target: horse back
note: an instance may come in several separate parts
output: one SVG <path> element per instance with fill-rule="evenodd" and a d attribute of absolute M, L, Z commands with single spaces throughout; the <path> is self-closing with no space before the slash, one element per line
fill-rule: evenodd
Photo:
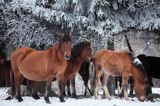
<path fill-rule="evenodd" d="M 155 78 L 160 78 L 159 76 L 160 74 L 160 70 L 159 72 L 160 66 L 160 57 L 148 56 L 141 54 L 143 55 L 139 55 L 136 57 L 138 57 L 144 66 L 145 70 L 147 73 L 147 75 Z"/>
<path fill-rule="evenodd" d="M 95 57 L 94 57 L 97 63 L 95 63 L 101 65 L 102 68 L 108 73 L 112 75 L 119 76 L 121 76 L 123 72 L 130 73 L 132 72 L 129 72 L 132 67 L 132 63 L 131 58 L 132 58 L 130 52 L 126 51 L 122 51 L 118 52 L 107 50 L 100 50 L 102 51 L 98 51 L 95 55 Z"/>

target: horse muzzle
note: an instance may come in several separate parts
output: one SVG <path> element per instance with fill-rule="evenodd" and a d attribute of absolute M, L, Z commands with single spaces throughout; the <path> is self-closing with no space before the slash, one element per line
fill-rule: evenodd
<path fill-rule="evenodd" d="M 141 96 L 137 99 L 139 99 L 139 101 L 144 102 L 145 98 L 145 96 Z"/>
<path fill-rule="evenodd" d="M 64 56 L 65 60 L 69 60 L 71 56 L 70 55 L 66 55 Z"/>

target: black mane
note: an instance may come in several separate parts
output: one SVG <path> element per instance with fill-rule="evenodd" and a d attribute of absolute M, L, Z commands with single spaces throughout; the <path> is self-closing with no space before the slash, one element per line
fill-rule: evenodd
<path fill-rule="evenodd" d="M 69 60 L 73 60 L 74 59 L 81 54 L 82 47 L 83 48 L 87 45 L 85 44 L 89 44 L 89 42 L 88 41 L 84 41 L 82 42 L 81 42 L 77 44 L 72 48 L 71 53 L 71 59 Z"/>
<path fill-rule="evenodd" d="M 65 32 L 63 38 L 60 38 L 59 43 L 60 44 L 67 41 L 71 41 L 70 32 Z"/>

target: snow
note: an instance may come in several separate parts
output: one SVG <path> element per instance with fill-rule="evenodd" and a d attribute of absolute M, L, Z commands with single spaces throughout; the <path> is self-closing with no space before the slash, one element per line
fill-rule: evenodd
<path fill-rule="evenodd" d="M 101 99 L 100 95 L 99 97 L 96 101 L 94 98 L 94 97 L 89 98 L 77 99 L 65 97 L 66 102 L 65 103 L 61 103 L 59 100 L 59 98 L 55 97 L 50 97 L 51 104 L 46 104 L 42 96 L 39 100 L 35 100 L 31 97 L 27 96 L 22 97 L 24 101 L 23 102 L 19 102 L 15 99 L 9 100 L 3 100 L 9 95 L 5 92 L 7 92 L 8 88 L 0 88 L 0 106 L 40 106 L 49 105 L 47 106 L 51 105 L 58 106 L 56 105 L 61 106 L 76 106 L 74 105 L 79 106 L 143 106 L 141 105 L 150 106 L 160 106 L 160 101 L 154 102 L 147 101 L 143 102 L 140 102 L 136 99 L 138 98 L 129 98 L 129 100 L 127 101 L 123 99 L 117 98 L 112 97 L 112 100 L 105 99 Z M 156 93 L 160 93 L 160 88 L 153 88 L 153 92 Z"/>

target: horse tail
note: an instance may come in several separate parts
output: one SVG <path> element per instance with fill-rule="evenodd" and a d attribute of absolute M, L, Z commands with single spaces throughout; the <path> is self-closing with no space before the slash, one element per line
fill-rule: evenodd
<path fill-rule="evenodd" d="M 133 57 L 134 59 L 135 57 L 135 55 L 132 48 L 126 35 L 124 33 L 124 36 L 126 40 L 127 46 Z"/>

